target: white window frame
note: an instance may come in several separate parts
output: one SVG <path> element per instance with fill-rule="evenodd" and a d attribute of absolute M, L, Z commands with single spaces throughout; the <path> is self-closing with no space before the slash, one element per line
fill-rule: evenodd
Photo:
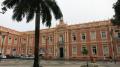
<path fill-rule="evenodd" d="M 73 42 L 77 41 L 77 37 L 76 33 L 72 33 L 71 35 L 72 39 L 72 43 Z M 74 38 L 75 36 L 76 40 L 74 40 Z"/>
<path fill-rule="evenodd" d="M 59 41 L 64 41 L 64 35 L 60 35 L 59 37 Z"/>
<path fill-rule="evenodd" d="M 83 52 L 83 46 L 85 46 L 88 51 L 88 49 L 86 44 L 82 44 L 81 49 L 81 53 L 83 56 L 82 50 Z"/>
<path fill-rule="evenodd" d="M 52 44 L 53 38 L 52 36 L 48 36 L 48 41 L 49 45 Z"/>
<path fill-rule="evenodd" d="M 17 44 L 18 40 L 18 38 L 16 36 L 14 39 L 14 44 Z"/>
<path fill-rule="evenodd" d="M 97 44 L 92 44 L 91 47 L 92 55 L 97 55 L 98 53 L 98 49 Z M 96 54 L 94 54 L 93 50 L 93 46 L 96 46 Z"/>
<path fill-rule="evenodd" d="M 119 39 L 120 37 L 119 38 L 120 31 L 119 30 L 115 30 L 115 34 L 114 37 Z"/>
<path fill-rule="evenodd" d="M 107 31 L 101 31 L 101 39 L 103 40 L 107 39 Z M 102 32 L 105 32 L 106 37 L 103 38 Z"/>
<path fill-rule="evenodd" d="M 103 55 L 106 56 L 110 55 L 109 54 L 109 48 L 108 44 L 102 44 Z M 108 52 L 105 52 L 106 49 L 104 49 L 105 45 L 107 48 Z"/>
<path fill-rule="evenodd" d="M 86 41 L 86 33 L 84 32 L 82 33 L 81 34 L 81 39 L 82 41 Z M 82 38 L 82 34 L 85 34 L 85 40 L 83 39 Z"/>
<path fill-rule="evenodd" d="M 117 35 L 118 38 L 120 38 L 120 32 L 118 32 Z"/>
<path fill-rule="evenodd" d="M 92 31 L 90 33 L 90 39 L 92 40 L 96 40 L 96 31 Z M 94 36 L 92 33 L 94 32 Z"/>
<path fill-rule="evenodd" d="M 72 46 L 72 55 L 77 55 L 77 46 Z M 73 49 L 76 48 L 76 50 Z"/>
<path fill-rule="evenodd" d="M 120 54 L 120 45 L 117 45 L 117 53 Z"/>
<path fill-rule="evenodd" d="M 46 36 L 44 34 L 42 37 L 42 45 L 46 45 Z"/>
<path fill-rule="evenodd" d="M 10 36 L 8 36 L 8 44 L 12 44 L 12 37 Z"/>

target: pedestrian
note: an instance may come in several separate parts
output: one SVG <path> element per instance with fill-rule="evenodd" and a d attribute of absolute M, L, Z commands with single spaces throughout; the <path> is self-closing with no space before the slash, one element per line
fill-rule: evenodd
<path fill-rule="evenodd" d="M 116 62 L 116 58 L 114 58 L 114 61 L 116 65 L 117 60 Z"/>
<path fill-rule="evenodd" d="M 112 62 L 112 58 L 113 57 L 109 56 L 109 61 Z"/>
<path fill-rule="evenodd" d="M 2 56 L 1 52 L 0 55 L 0 61 L 1 63 Z"/>
<path fill-rule="evenodd" d="M 103 58 L 105 63 L 107 63 L 106 56 L 105 54 Z"/>

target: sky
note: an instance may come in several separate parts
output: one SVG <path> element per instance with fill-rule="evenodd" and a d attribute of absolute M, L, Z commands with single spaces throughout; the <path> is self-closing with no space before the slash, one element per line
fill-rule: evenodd
<path fill-rule="evenodd" d="M 103 20 L 107 20 L 113 17 L 114 14 L 113 5 L 117 0 L 56 0 L 56 1 L 60 8 L 63 14 L 64 22 L 69 25 L 84 23 L 88 22 L 97 21 Z M 19 22 L 12 20 L 12 10 L 8 10 L 5 14 L 0 14 L 0 26 L 2 26 L 12 29 L 19 31 L 30 31 L 35 29 L 35 27 L 34 18 L 30 23 L 26 23 L 26 21 L 24 18 L 23 21 Z M 52 21 L 52 26 L 50 27 L 55 27 L 58 23 L 59 25 L 59 21 L 56 21 L 54 18 Z M 48 27 L 46 27 L 41 22 L 40 27 L 41 25 L 40 29 L 44 29 Z M 0 4 L 1 4 L 3 0 L 0 0 Z M 0 7 L 1 9 L 1 5 Z"/>

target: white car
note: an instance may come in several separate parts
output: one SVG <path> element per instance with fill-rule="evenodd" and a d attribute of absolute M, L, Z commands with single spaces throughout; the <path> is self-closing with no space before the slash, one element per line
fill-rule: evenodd
<path fill-rule="evenodd" d="M 8 58 L 4 55 L 2 55 L 1 58 Z"/>

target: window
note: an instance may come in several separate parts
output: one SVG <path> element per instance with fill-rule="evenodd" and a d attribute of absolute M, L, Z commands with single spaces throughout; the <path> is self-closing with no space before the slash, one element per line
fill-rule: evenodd
<path fill-rule="evenodd" d="M 12 43 L 12 39 L 9 35 L 8 40 L 8 44 Z"/>
<path fill-rule="evenodd" d="M 115 38 L 116 38 L 120 39 L 120 30 L 115 30 Z"/>
<path fill-rule="evenodd" d="M 87 40 L 86 39 L 86 33 L 83 33 L 81 34 L 82 40 L 83 41 Z"/>
<path fill-rule="evenodd" d="M 59 41 L 63 42 L 61 41 L 64 41 L 63 35 L 60 35 L 59 40 Z"/>
<path fill-rule="evenodd" d="M 106 32 L 104 31 L 101 32 L 101 37 L 102 39 L 106 39 Z"/>
<path fill-rule="evenodd" d="M 51 54 L 52 52 L 52 48 L 48 48 L 48 53 Z"/>
<path fill-rule="evenodd" d="M 108 56 L 109 54 L 109 48 L 107 44 L 103 44 L 103 54 L 104 56 Z"/>
<path fill-rule="evenodd" d="M 74 33 L 72 33 L 72 41 L 76 41 L 76 34 Z"/>
<path fill-rule="evenodd" d="M 77 47 L 73 46 L 75 47 L 72 47 L 72 54 L 77 54 Z"/>
<path fill-rule="evenodd" d="M 117 48 L 117 53 L 119 53 L 120 55 L 120 45 L 118 45 Z"/>
<path fill-rule="evenodd" d="M 44 36 L 42 36 L 42 45 L 45 45 L 46 43 L 46 37 Z"/>
<path fill-rule="evenodd" d="M 49 36 L 48 39 L 48 43 L 51 44 L 52 42 L 52 36 Z"/>
<path fill-rule="evenodd" d="M 91 40 L 96 40 L 96 32 L 91 32 L 90 35 Z"/>
<path fill-rule="evenodd" d="M 32 53 L 32 49 L 30 47 L 29 51 L 30 55 Z"/>
<path fill-rule="evenodd" d="M 82 45 L 82 51 L 85 49 L 87 49 L 86 45 Z"/>
<path fill-rule="evenodd" d="M 87 46 L 86 45 L 82 45 L 82 50 L 81 51 L 83 55 L 87 55 L 86 54 L 85 50 L 87 50 Z"/>
<path fill-rule="evenodd" d="M 118 32 L 118 38 L 120 38 L 120 32 Z"/>
<path fill-rule="evenodd" d="M 92 45 L 92 54 L 95 55 L 97 54 L 97 46 L 96 45 Z"/>
<path fill-rule="evenodd" d="M 17 44 L 17 38 L 14 38 L 14 44 Z"/>
<path fill-rule="evenodd" d="M 44 54 L 45 53 L 45 49 L 44 48 L 40 48 L 39 50 L 39 54 Z"/>
<path fill-rule="evenodd" d="M 59 45 L 64 45 L 64 39 L 63 35 L 60 35 L 59 38 Z"/>

